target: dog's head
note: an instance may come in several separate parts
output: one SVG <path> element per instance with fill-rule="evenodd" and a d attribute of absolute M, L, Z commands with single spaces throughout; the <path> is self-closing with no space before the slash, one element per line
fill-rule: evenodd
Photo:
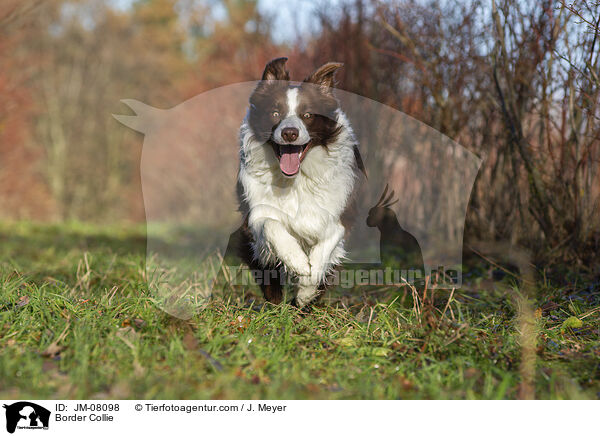
<path fill-rule="evenodd" d="M 342 127 L 336 122 L 339 104 L 333 93 L 332 88 L 335 71 L 343 65 L 339 63 L 328 63 L 322 66 L 300 83 L 291 83 L 289 73 L 285 68 L 286 57 L 273 60 L 266 65 L 261 81 L 250 98 L 249 123 L 256 139 L 272 146 L 275 155 L 279 161 L 281 172 L 288 177 L 293 177 L 300 171 L 300 166 L 312 147 L 320 146 L 325 147 L 334 141 Z"/>

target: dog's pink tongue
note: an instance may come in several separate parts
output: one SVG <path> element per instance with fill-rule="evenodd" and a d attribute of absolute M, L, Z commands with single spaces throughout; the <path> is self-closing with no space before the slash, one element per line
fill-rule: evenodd
<path fill-rule="evenodd" d="M 280 168 L 283 173 L 289 176 L 294 175 L 299 171 L 300 165 L 300 147 L 296 146 L 281 146 Z"/>

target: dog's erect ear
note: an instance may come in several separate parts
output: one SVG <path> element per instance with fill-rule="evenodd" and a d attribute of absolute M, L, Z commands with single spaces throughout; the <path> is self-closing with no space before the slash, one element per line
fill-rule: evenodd
<path fill-rule="evenodd" d="M 263 81 L 282 80 L 290 80 L 289 72 L 285 68 L 285 64 L 289 58 L 284 57 L 280 57 L 271 61 L 267 64 L 263 73 L 262 79 Z"/>
<path fill-rule="evenodd" d="M 322 92 L 328 93 L 332 93 L 332 88 L 334 81 L 334 76 L 336 71 L 344 65 L 341 63 L 334 62 L 330 62 L 325 64 L 320 67 L 304 80 L 304 82 L 311 83 L 315 84 L 319 86 Z"/>

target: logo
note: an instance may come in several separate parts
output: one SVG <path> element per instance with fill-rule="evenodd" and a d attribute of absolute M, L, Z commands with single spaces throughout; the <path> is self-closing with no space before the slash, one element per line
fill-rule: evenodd
<path fill-rule="evenodd" d="M 14 433 L 16 429 L 48 429 L 51 412 L 45 408 L 30 402 L 21 401 L 8 405 L 2 405 L 6 410 L 6 428 L 9 433 Z"/>

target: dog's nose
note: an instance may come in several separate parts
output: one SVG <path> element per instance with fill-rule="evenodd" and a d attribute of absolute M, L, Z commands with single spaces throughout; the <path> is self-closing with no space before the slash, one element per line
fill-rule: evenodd
<path fill-rule="evenodd" d="M 298 137 L 299 133 L 298 129 L 293 127 L 289 127 L 287 128 L 283 128 L 281 134 L 283 139 L 287 142 L 291 142 L 295 141 Z"/>

